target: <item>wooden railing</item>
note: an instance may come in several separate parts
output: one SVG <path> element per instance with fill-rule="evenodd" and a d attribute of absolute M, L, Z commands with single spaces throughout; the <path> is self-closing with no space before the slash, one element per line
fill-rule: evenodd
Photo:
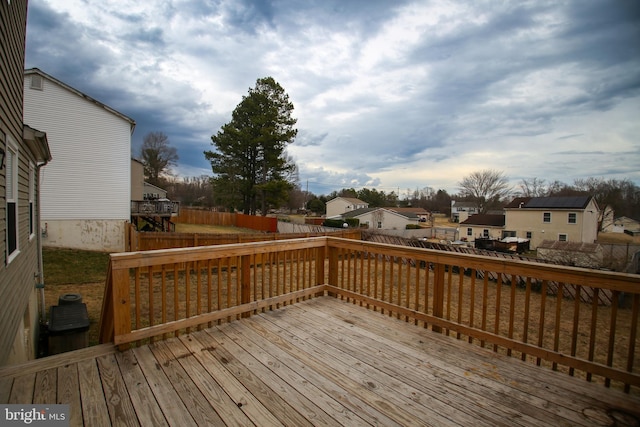
<path fill-rule="evenodd" d="M 249 243 L 111 254 L 101 318 L 100 342 L 114 341 L 118 345 L 169 333 L 223 319 L 229 320 L 255 310 L 287 304 L 324 290 L 325 238 L 303 239 Z"/>
<path fill-rule="evenodd" d="M 131 216 L 177 216 L 179 213 L 179 202 L 175 202 L 166 200 L 131 200 Z"/>
<path fill-rule="evenodd" d="M 423 327 L 533 363 L 623 388 L 627 391 L 640 389 L 640 369 L 637 362 L 640 351 L 637 341 L 640 312 L 640 276 L 487 257 L 326 237 L 179 249 L 111 255 L 101 327 L 101 342 L 112 341 L 119 345 L 174 335 L 215 322 L 227 321 L 321 294 L 329 294 Z M 600 291 L 611 293 L 611 306 L 598 305 Z M 560 285 L 553 288 L 548 285 L 552 282 Z"/>
<path fill-rule="evenodd" d="M 357 229 L 339 229 L 329 232 L 307 233 L 228 233 L 221 234 L 217 233 L 149 232 L 138 232 L 133 224 L 129 224 L 126 230 L 125 241 L 125 248 L 126 252 L 144 251 L 162 249 L 191 247 L 253 242 L 270 241 L 325 236 L 329 235 L 337 237 L 361 240 L 361 231 Z"/>

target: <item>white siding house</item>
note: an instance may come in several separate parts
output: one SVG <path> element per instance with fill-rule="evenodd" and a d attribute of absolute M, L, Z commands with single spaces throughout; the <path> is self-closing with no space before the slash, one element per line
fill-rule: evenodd
<path fill-rule="evenodd" d="M 471 216 L 480 213 L 480 211 L 474 203 L 461 201 L 451 200 L 451 220 L 454 222 L 462 222 L 466 220 Z"/>
<path fill-rule="evenodd" d="M 115 252 L 124 250 L 124 228 L 130 217 L 131 183 L 131 136 L 136 123 L 130 118 L 84 94 L 38 69 L 31 69 L 24 72 L 24 123 L 46 132 L 54 161 L 43 169 L 41 178 L 42 194 L 42 212 L 41 225 L 44 235 L 43 245 L 50 246 Z"/>
<path fill-rule="evenodd" d="M 407 225 L 419 225 L 419 218 L 415 215 L 410 215 L 397 212 L 389 208 L 364 208 L 344 214 L 344 217 L 357 218 L 360 222 L 361 225 L 373 230 L 405 230 Z"/>
<path fill-rule="evenodd" d="M 143 196 L 144 200 L 148 200 L 167 199 L 167 190 L 161 188 L 146 182 L 144 182 L 144 194 Z"/>
<path fill-rule="evenodd" d="M 368 203 L 356 198 L 341 197 L 337 197 L 333 199 L 326 202 L 326 218 L 336 218 L 340 217 L 346 213 L 359 209 L 368 208 Z"/>

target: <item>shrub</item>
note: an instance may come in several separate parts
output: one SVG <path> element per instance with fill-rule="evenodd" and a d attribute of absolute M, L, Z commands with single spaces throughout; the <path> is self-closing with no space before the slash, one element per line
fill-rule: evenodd
<path fill-rule="evenodd" d="M 360 221 L 359 223 L 359 219 L 355 218 L 348 218 L 344 221 L 352 228 L 356 228 L 359 227 Z"/>
<path fill-rule="evenodd" d="M 355 218 L 348 218 L 344 220 L 340 219 L 325 219 L 322 225 L 327 227 L 338 228 L 345 228 L 344 226 L 345 222 L 350 228 L 355 228 L 359 227 L 359 220 Z"/>
<path fill-rule="evenodd" d="M 322 225 L 327 227 L 338 228 L 345 228 L 343 227 L 344 221 L 341 219 L 325 219 L 325 220 Z"/>

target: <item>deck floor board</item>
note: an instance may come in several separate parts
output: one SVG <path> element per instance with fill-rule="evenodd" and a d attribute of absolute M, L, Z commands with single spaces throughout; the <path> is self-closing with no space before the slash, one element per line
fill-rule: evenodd
<path fill-rule="evenodd" d="M 342 358 L 344 362 L 356 367 L 374 377 L 379 372 L 386 375 L 382 380 L 409 398 L 436 411 L 449 413 L 448 409 L 463 400 L 474 401 L 473 412 L 461 407 L 461 412 L 449 416 L 455 417 L 459 423 L 471 423 L 475 425 L 535 425 L 540 421 L 523 419 L 523 414 L 503 405 L 499 405 L 484 396 L 485 388 L 470 388 L 467 378 L 449 376 L 446 382 L 442 380 L 442 374 L 427 372 L 419 368 L 424 362 L 425 354 L 406 346 L 391 346 L 381 342 L 378 336 L 365 337 L 360 331 L 351 331 L 352 325 L 342 326 L 328 323 L 321 317 L 313 317 L 309 311 L 301 311 L 299 316 L 275 317 L 264 318 L 285 329 L 294 330 L 303 342 L 311 343 L 326 352 L 328 357 L 336 359 Z M 334 337 L 335 333 L 341 335 L 337 341 Z M 482 413 L 479 408 L 485 409 Z"/>
<path fill-rule="evenodd" d="M 72 425 L 199 425 L 260 426 L 307 425 L 388 426 L 399 425 L 452 426 L 482 425 L 527 426 L 567 425 L 575 426 L 628 425 L 640 421 L 640 397 L 596 384 L 482 348 L 333 297 L 320 297 L 181 336 L 120 352 L 109 351 L 109 347 L 30 362 L 22 369 L 14 367 L 0 369 L 0 403 L 69 403 Z"/>
<path fill-rule="evenodd" d="M 505 369 L 490 351 L 480 349 L 482 356 L 488 356 L 491 364 L 482 359 L 482 370 L 473 365 L 474 361 L 467 358 L 457 358 L 456 345 L 460 342 L 440 335 L 437 346 L 430 340 L 432 332 L 419 328 L 397 328 L 399 322 L 395 317 L 383 316 L 375 325 L 365 324 L 368 319 L 349 315 L 350 310 L 342 310 L 344 307 L 326 305 L 320 309 L 308 308 L 302 316 L 322 330 L 318 335 L 326 337 L 331 327 L 342 336 L 342 340 L 349 340 L 353 351 L 360 349 L 359 358 L 376 364 L 378 358 L 384 358 L 392 354 L 394 363 L 387 367 L 376 365 L 381 369 L 394 369 L 410 383 L 419 378 L 423 384 L 429 384 L 425 393 L 431 397 L 446 399 L 445 404 L 454 405 L 461 400 L 474 401 L 470 414 L 478 418 L 486 418 L 489 423 L 495 422 L 516 425 L 538 425 L 544 421 L 552 422 L 557 419 L 553 414 L 549 415 L 548 400 L 514 389 L 513 382 L 520 374 L 516 366 L 511 372 L 513 359 L 506 359 Z M 379 353 L 374 357 L 369 357 L 361 351 L 374 341 L 380 346 Z M 495 380 L 505 376 L 505 372 L 511 375 L 511 384 L 507 385 Z M 324 326 L 330 317 L 341 319 L 343 324 Z M 450 348 L 439 343 L 449 341 L 454 345 Z M 580 425 L 582 418 L 578 417 L 572 421 Z M 421 366 L 429 366 L 427 370 L 418 369 Z M 347 351 L 348 347 L 342 346 L 343 351 Z M 466 406 L 461 411 L 470 410 Z M 486 411 L 478 411 L 482 407 Z"/>
<path fill-rule="evenodd" d="M 475 381 L 489 393 L 492 388 L 504 396 L 514 396 L 520 399 L 530 399 L 544 406 L 553 402 L 561 408 L 566 408 L 574 415 L 590 405 L 596 404 L 596 410 L 607 411 L 613 406 L 625 411 L 637 411 L 640 403 L 637 395 L 628 399 L 620 398 L 620 393 L 611 393 L 600 384 L 588 383 L 582 378 L 569 377 L 566 373 L 555 372 L 547 368 L 532 367 L 530 363 L 517 363 L 517 359 L 494 353 L 488 348 L 482 348 L 475 345 L 464 347 L 464 351 L 460 351 L 461 341 L 442 336 L 433 337 L 430 331 L 419 328 L 398 328 L 398 321 L 394 318 L 387 316 L 372 323 L 366 312 L 352 310 L 348 304 L 336 305 L 327 303 L 326 299 L 321 299 L 313 306 L 309 306 L 307 310 L 312 311 L 323 318 L 340 319 L 346 323 L 356 323 L 367 326 L 359 328 L 362 335 L 375 337 L 380 340 L 388 340 L 393 345 L 400 343 L 413 347 L 421 353 L 436 351 L 432 354 L 447 354 L 446 358 L 433 357 L 429 360 L 430 364 L 441 367 L 443 371 L 463 376 L 467 381 Z M 576 418 L 584 422 L 584 416 Z"/>

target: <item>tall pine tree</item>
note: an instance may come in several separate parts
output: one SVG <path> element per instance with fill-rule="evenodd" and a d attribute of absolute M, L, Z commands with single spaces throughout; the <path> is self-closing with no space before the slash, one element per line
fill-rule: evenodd
<path fill-rule="evenodd" d="M 271 77 L 257 79 L 255 88 L 250 88 L 248 93 L 233 111 L 231 121 L 223 125 L 219 131 L 211 139 L 215 150 L 204 152 L 205 158 L 210 161 L 214 176 L 212 181 L 214 192 L 219 202 L 248 214 L 255 214 L 259 208 L 264 216 L 270 206 L 276 207 L 286 200 L 289 190 L 293 188 L 296 166 L 286 154 L 286 146 L 294 140 L 298 130 L 293 127 L 297 120 L 292 117 L 293 106 L 283 88 Z"/>

